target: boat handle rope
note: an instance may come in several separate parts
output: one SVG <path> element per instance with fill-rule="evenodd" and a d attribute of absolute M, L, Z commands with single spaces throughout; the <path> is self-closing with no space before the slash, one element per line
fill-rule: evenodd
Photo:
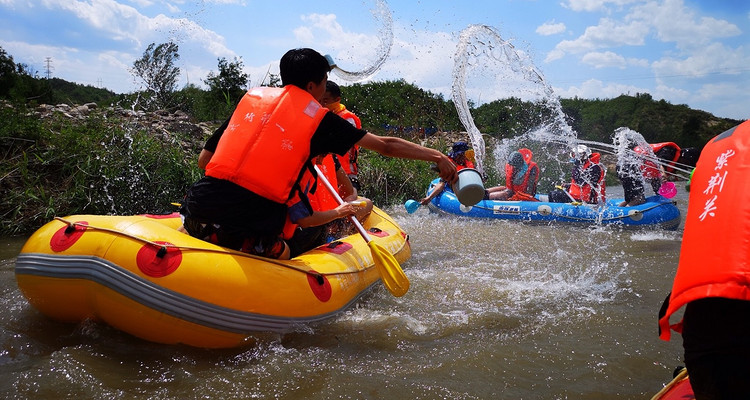
<path fill-rule="evenodd" d="M 632 216 L 631 214 L 600 219 L 585 218 L 573 216 L 566 215 L 562 214 L 550 213 L 551 216 L 568 218 L 569 219 L 587 221 L 609 221 L 613 220 L 624 219 Z M 665 202 L 654 205 L 642 210 L 634 210 L 638 213 L 642 213 L 671 203 L 671 204 L 676 205 L 676 200 L 671 202 Z M 494 211 L 494 208 L 483 207 L 481 206 L 475 205 L 474 208 L 477 208 L 490 211 Z M 533 214 L 538 213 L 538 210 L 531 211 L 527 211 L 521 210 L 520 213 L 524 214 Z M 565 204 L 564 202 L 559 204 Z"/>
<path fill-rule="evenodd" d="M 54 219 L 67 225 L 65 232 L 69 234 L 78 226 L 84 229 L 91 229 L 116 234 L 160 248 L 157 253 L 158 257 L 162 258 L 166 255 L 169 248 L 181 250 L 189 250 L 239 256 L 263 261 L 297 271 L 311 276 L 315 278 L 319 284 L 323 284 L 323 276 L 341 275 L 357 273 L 374 267 L 374 264 L 367 267 L 362 270 L 357 269 L 338 272 L 330 272 L 326 273 L 320 272 L 312 272 L 280 261 L 275 259 L 266 258 L 251 254 L 229 249 L 215 249 L 186 246 L 169 245 L 158 243 L 124 232 L 109 228 L 99 227 L 91 225 L 68 221 L 61 217 L 54 217 Z"/>

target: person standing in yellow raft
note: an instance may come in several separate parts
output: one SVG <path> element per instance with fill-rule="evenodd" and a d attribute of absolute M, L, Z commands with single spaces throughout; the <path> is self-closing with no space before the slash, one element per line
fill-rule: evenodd
<path fill-rule="evenodd" d="M 324 94 L 331 65 L 325 57 L 312 48 L 291 49 L 280 59 L 280 72 L 283 88 L 261 87 L 251 89 L 243 96 L 224 129 L 215 134 L 220 135 L 215 152 L 207 155 L 206 175 L 189 188 L 180 209 L 186 231 L 192 236 L 226 247 L 269 258 L 289 259 L 289 248 L 281 236 L 287 214 L 287 201 L 296 193 L 302 193 L 298 183 L 305 170 L 311 168 L 311 158 L 328 153 L 345 154 L 355 143 L 386 156 L 421 160 L 436 163 L 440 177 L 453 183 L 457 178 L 456 167 L 449 158 L 437 150 L 427 148 L 400 138 L 378 136 L 357 128 L 319 104 L 319 100 Z"/>
<path fill-rule="evenodd" d="M 326 90 L 321 100 L 321 104 L 326 107 L 332 112 L 351 123 L 356 128 L 361 129 L 362 125 L 359 117 L 349 110 L 341 102 L 341 90 L 338 84 L 329 80 L 326 85 Z M 353 186 L 356 190 L 361 191 L 361 185 L 358 179 L 358 161 L 359 147 L 356 143 L 343 155 L 337 155 L 338 160 L 347 175 Z"/>
<path fill-rule="evenodd" d="M 750 169 L 750 120 L 711 139 L 703 149 L 691 179 L 691 188 L 679 261 L 671 293 L 660 312 L 659 327 L 661 340 L 670 340 L 672 329 L 682 334 L 686 368 L 696 399 L 746 399 L 750 397 L 750 316 L 750 192 L 748 177 Z M 682 321 L 671 325 L 669 318 L 685 305 Z"/>

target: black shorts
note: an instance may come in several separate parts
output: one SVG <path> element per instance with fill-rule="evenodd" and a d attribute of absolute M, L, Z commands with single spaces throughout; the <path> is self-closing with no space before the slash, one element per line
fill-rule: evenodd
<path fill-rule="evenodd" d="M 228 181 L 209 177 L 204 177 L 193 185 L 188 191 L 179 212 L 183 215 L 185 229 L 193 236 L 225 247 L 275 259 L 284 251 L 284 242 L 280 237 L 286 218 L 287 206 L 267 199 Z"/>
<path fill-rule="evenodd" d="M 750 331 L 750 301 L 721 298 L 705 298 L 688 303 L 685 309 L 682 334 L 685 353 L 685 362 L 693 389 L 697 398 L 710 398 L 733 399 L 747 398 L 750 388 L 750 362 L 750 343 L 747 336 Z"/>

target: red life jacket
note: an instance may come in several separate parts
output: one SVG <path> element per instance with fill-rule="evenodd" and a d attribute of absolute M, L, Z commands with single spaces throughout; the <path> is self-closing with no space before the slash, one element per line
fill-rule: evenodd
<path fill-rule="evenodd" d="M 663 340 L 669 340 L 671 335 L 670 328 L 681 333 L 682 322 L 670 326 L 669 318 L 684 305 L 692 301 L 709 297 L 717 297 L 750 301 L 750 201 L 750 185 L 746 185 L 750 165 L 750 120 L 745 122 L 713 138 L 703 149 L 693 174 L 679 261 L 666 312 L 659 320 L 660 336 Z"/>
<path fill-rule="evenodd" d="M 524 175 L 524 178 L 521 184 L 516 185 L 513 181 L 513 167 L 509 164 L 506 163 L 505 169 L 506 179 L 506 187 L 517 193 L 533 194 L 530 193 L 529 179 L 535 169 L 536 171 L 535 180 L 531 188 L 535 188 L 540 177 L 539 174 L 539 169 L 536 163 L 531 160 L 533 155 L 533 154 L 529 149 L 523 148 L 517 151 L 523 156 L 524 160 L 528 167 Z"/>
<path fill-rule="evenodd" d="M 599 191 L 593 189 L 591 183 L 586 182 L 582 185 L 577 184 L 573 178 L 569 190 L 569 194 L 576 200 L 589 203 L 603 203 L 605 198 L 605 169 L 603 165 L 600 165 L 601 172 L 595 184 Z M 591 155 L 582 166 L 583 171 L 594 166 L 594 164 L 599 164 L 600 158 L 601 157 L 599 153 L 592 153 Z"/>
<path fill-rule="evenodd" d="M 655 154 L 659 153 L 663 148 L 673 148 L 674 154 L 667 164 L 664 167 L 666 172 L 670 173 L 674 172 L 675 165 L 679 159 L 681 154 L 681 149 L 678 145 L 673 142 L 660 142 L 662 143 L 650 144 L 650 146 Z"/>
<path fill-rule="evenodd" d="M 644 177 L 648 179 L 654 179 L 662 177 L 662 168 L 654 160 L 646 158 L 646 156 L 653 156 L 639 146 L 637 146 L 632 150 L 643 157 L 640 167 L 641 172 Z"/>
<path fill-rule="evenodd" d="M 283 88 L 275 88 L 265 87 L 252 89 L 245 94 L 235 110 L 211 160 L 206 167 L 206 175 L 230 181 L 270 200 L 280 203 L 286 202 L 303 166 L 310 156 L 310 141 L 320 122 L 328 109 L 322 106 L 307 92 L 293 85 L 288 85 Z"/>
<path fill-rule="evenodd" d="M 461 169 L 468 168 L 475 168 L 474 164 L 470 161 L 469 160 L 465 160 L 465 164 L 463 165 L 456 163 L 455 160 L 451 159 L 456 167 L 457 171 L 460 171 Z"/>
<path fill-rule="evenodd" d="M 358 175 L 358 169 L 357 160 L 358 158 L 359 146 L 355 144 L 347 153 L 342 156 L 340 155 L 336 155 L 342 167 L 347 175 Z M 339 103 L 340 107 L 336 114 L 342 118 L 348 121 L 357 128 L 361 129 L 362 127 L 360 119 L 353 113 L 347 109 L 344 105 Z"/>

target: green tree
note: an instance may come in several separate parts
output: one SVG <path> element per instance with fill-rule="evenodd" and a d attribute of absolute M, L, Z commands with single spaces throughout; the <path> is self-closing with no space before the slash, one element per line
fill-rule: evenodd
<path fill-rule="evenodd" d="M 11 87 L 14 86 L 15 82 L 17 79 L 16 65 L 12 56 L 7 53 L 1 46 L 0 48 L 0 96 L 7 97 L 10 92 Z"/>
<path fill-rule="evenodd" d="M 136 77 L 141 79 L 146 87 L 146 91 L 152 101 L 148 104 L 146 108 L 151 109 L 159 109 L 168 108 L 173 105 L 174 94 L 177 84 L 177 80 L 180 74 L 179 68 L 173 64 L 179 59 L 178 49 L 178 45 L 172 42 L 156 45 L 152 42 L 147 48 L 140 59 L 136 60 L 131 71 Z"/>
<path fill-rule="evenodd" d="M 268 82 L 267 84 L 264 78 L 264 80 L 261 84 L 260 86 L 275 87 L 281 87 L 281 80 L 279 75 L 271 73 L 267 74 Z"/>
<path fill-rule="evenodd" d="M 243 72 L 243 64 L 240 58 L 235 57 L 234 62 L 229 62 L 223 57 L 218 59 L 218 73 L 210 72 L 204 82 L 209 88 L 206 98 L 204 113 L 212 119 L 222 119 L 230 115 L 239 100 L 246 90 L 248 79 L 248 75 Z"/>
<path fill-rule="evenodd" d="M 248 75 L 243 72 L 243 64 L 240 58 L 235 57 L 233 62 L 228 62 L 226 58 L 222 57 L 218 59 L 218 75 L 211 71 L 203 82 L 209 87 L 209 91 L 217 95 L 228 104 L 234 104 L 242 95 L 246 88 L 248 80 Z"/>
<path fill-rule="evenodd" d="M 401 79 L 396 81 L 374 82 L 363 84 L 356 83 L 342 88 L 342 103 L 359 116 L 366 129 L 377 132 L 384 132 L 410 139 L 415 138 L 422 138 L 436 131 L 452 131 L 462 129 L 456 110 L 452 102 L 446 100 L 441 96 L 422 89 Z"/>

